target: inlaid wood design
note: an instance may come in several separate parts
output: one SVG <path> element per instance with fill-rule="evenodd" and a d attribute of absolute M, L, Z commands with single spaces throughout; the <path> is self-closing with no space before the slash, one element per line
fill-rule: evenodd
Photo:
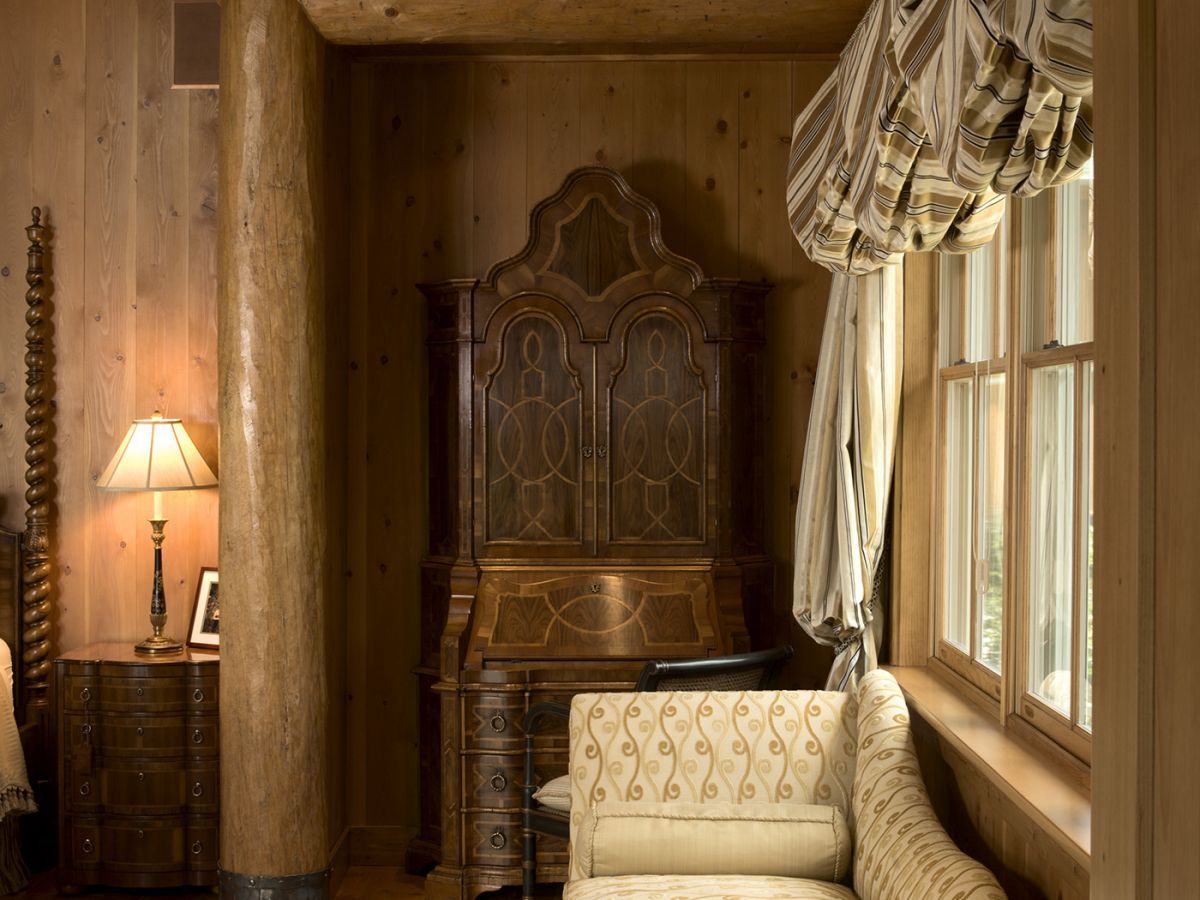
<path fill-rule="evenodd" d="M 711 586 L 706 573 L 657 571 L 622 574 L 602 570 L 569 574 L 528 572 L 484 574 L 479 591 L 479 625 L 475 639 L 484 660 L 543 659 L 567 653 L 580 658 L 647 658 L 667 656 L 704 656 L 714 640 L 714 624 L 707 619 Z"/>
<path fill-rule="evenodd" d="M 659 212 L 649 200 L 637 194 L 612 169 L 586 167 L 570 172 L 557 192 L 538 203 L 531 213 L 529 240 L 519 253 L 494 265 L 474 295 L 476 338 L 490 329 L 490 318 L 512 297 L 534 292 L 557 299 L 573 311 L 586 340 L 604 341 L 615 311 L 640 294 L 656 289 L 684 296 L 694 293 L 704 279 L 697 264 L 670 251 L 662 242 Z M 602 285 L 599 295 L 592 290 Z"/>
<path fill-rule="evenodd" d="M 631 241 L 631 222 L 613 212 L 601 196 L 590 196 L 574 215 L 558 224 L 555 247 L 544 271 L 562 276 L 583 290 L 589 301 L 603 301 L 613 285 L 631 276 L 649 273 L 636 256 L 636 250 Z"/>
<path fill-rule="evenodd" d="M 518 693 L 475 694 L 466 705 L 463 712 L 464 728 L 464 746 L 469 749 L 484 750 L 517 750 L 523 746 L 524 732 L 522 726 L 524 707 L 523 697 Z"/>
<path fill-rule="evenodd" d="M 653 314 L 637 319 L 624 337 L 625 366 L 614 374 L 612 392 L 612 439 L 610 529 L 611 541 L 704 541 L 706 447 L 704 414 L 706 393 L 702 372 L 692 364 L 688 333 L 677 319 L 664 314 Z"/>
<path fill-rule="evenodd" d="M 422 565 L 422 828 L 411 854 L 439 862 L 427 878 L 427 897 L 468 900 L 482 891 L 521 882 L 521 822 L 515 785 L 522 784 L 523 716 L 538 700 L 568 701 L 576 692 L 621 689 L 647 658 L 702 657 L 746 648 L 745 601 L 771 608 L 770 579 L 742 578 L 760 566 L 770 571 L 763 544 L 761 482 L 749 461 L 738 459 L 729 439 L 735 427 L 747 430 L 740 447 L 759 446 L 762 395 L 718 391 L 746 352 L 761 363 L 766 285 L 705 278 L 699 266 L 665 248 L 657 209 L 611 169 L 588 167 L 567 174 L 559 190 L 534 207 L 524 249 L 489 268 L 487 277 L 417 285 L 425 295 L 430 396 L 429 551 Z M 531 860 L 541 881 L 564 878 L 565 846 L 549 842 Z M 535 747 L 555 776 L 565 767 L 566 733 L 538 735 Z M 732 531 L 735 520 L 747 526 L 734 555 Z"/>
<path fill-rule="evenodd" d="M 220 794 L 218 720 L 218 660 L 190 652 L 151 660 L 135 655 L 128 644 L 99 644 L 65 654 L 54 663 L 58 758 L 59 876 L 63 886 L 104 885 L 127 888 L 160 889 L 177 886 L 211 886 L 217 883 L 218 822 Z"/>
<path fill-rule="evenodd" d="M 501 367 L 485 388 L 487 417 L 486 479 L 489 541 L 581 541 L 583 536 L 581 519 L 583 486 L 580 445 L 583 391 L 578 373 L 566 357 L 566 339 L 554 322 L 540 316 L 524 316 L 510 325 L 505 334 Z"/>
<path fill-rule="evenodd" d="M 491 865 L 511 865 L 520 863 L 522 846 L 519 839 L 521 826 L 519 814 L 482 813 L 469 813 L 464 816 L 464 846 L 465 860 L 468 864 Z"/>

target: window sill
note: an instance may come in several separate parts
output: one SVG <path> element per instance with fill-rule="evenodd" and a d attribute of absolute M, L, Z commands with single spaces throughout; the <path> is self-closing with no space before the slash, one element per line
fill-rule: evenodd
<path fill-rule="evenodd" d="M 890 667 L 886 669 L 895 676 L 911 709 L 1002 793 L 1013 801 L 1024 814 L 1086 871 L 1090 871 L 1091 803 L 1087 793 L 1065 767 L 1045 758 L 1006 732 L 1002 726 L 923 667 Z"/>

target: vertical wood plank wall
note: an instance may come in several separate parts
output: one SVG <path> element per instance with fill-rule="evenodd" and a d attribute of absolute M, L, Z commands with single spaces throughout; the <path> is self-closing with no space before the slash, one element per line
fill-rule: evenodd
<path fill-rule="evenodd" d="M 415 282 L 485 274 L 488 266 L 524 246 L 530 207 L 557 188 L 566 172 L 579 165 L 602 163 L 616 168 L 661 208 L 668 247 L 696 260 L 709 274 L 775 282 L 768 311 L 769 353 L 769 544 L 779 565 L 774 618 L 785 636 L 791 624 L 791 533 L 808 412 L 829 282 L 828 274 L 809 263 L 790 236 L 784 208 L 784 182 L 791 123 L 833 66 L 825 60 L 480 60 L 359 62 L 351 72 L 352 223 L 349 390 L 349 665 L 350 723 L 348 805 L 352 823 L 402 827 L 416 822 L 416 688 L 408 673 L 418 657 L 418 564 L 425 547 L 425 411 L 423 311 Z M 790 677 L 798 683 L 815 684 L 826 672 L 829 660 L 797 628 L 790 637 L 800 653 Z"/>
<path fill-rule="evenodd" d="M 5 4 L 6 39 L 0 45 L 3 98 L 0 102 L 0 521 L 12 528 L 23 523 L 23 334 L 25 242 L 22 228 L 34 203 L 43 207 L 52 230 L 56 475 L 56 647 L 64 651 L 94 640 L 132 640 L 147 632 L 153 549 L 149 537 L 150 496 L 102 493 L 93 484 L 134 416 L 147 416 L 157 407 L 182 419 L 209 463 L 216 465 L 216 148 L 217 91 L 171 91 L 171 1 L 160 0 L 46 0 Z M 217 491 L 196 491 L 166 495 L 167 539 L 164 550 L 171 633 L 185 633 L 200 566 L 217 565 Z"/>

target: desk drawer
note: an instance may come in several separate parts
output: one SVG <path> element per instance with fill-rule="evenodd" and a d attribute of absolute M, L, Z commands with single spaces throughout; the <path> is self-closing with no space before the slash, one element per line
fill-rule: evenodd
<path fill-rule="evenodd" d="M 690 658 L 708 656 L 715 644 L 708 615 L 712 593 L 709 573 L 695 570 L 627 572 L 601 569 L 567 574 L 557 571 L 486 572 L 481 575 L 478 596 L 478 633 L 487 634 L 484 661 L 548 660 L 561 658 L 596 659 Z"/>
<path fill-rule="evenodd" d="M 93 674 L 66 674 L 63 678 L 61 701 L 65 710 L 72 711 L 146 713 L 182 712 L 215 714 L 218 707 L 218 678 L 213 675 L 144 676 L 116 677 Z"/>
<path fill-rule="evenodd" d="M 486 813 L 469 813 L 464 815 L 464 829 L 463 836 L 464 860 L 467 865 L 504 866 L 519 865 L 522 858 L 522 848 L 520 814 Z"/>
<path fill-rule="evenodd" d="M 524 735 L 522 724 L 524 713 L 524 694 L 515 693 L 466 693 L 463 698 L 464 720 L 464 747 L 469 750 L 518 750 L 524 747 Z"/>
<path fill-rule="evenodd" d="M 139 816 L 160 816 L 181 815 L 187 812 L 216 815 L 219 791 L 215 764 L 195 766 L 186 770 L 174 761 L 119 759 L 111 762 L 105 760 L 91 772 L 81 773 L 68 768 L 65 796 L 67 811 L 85 813 L 89 812 Z"/>
<path fill-rule="evenodd" d="M 216 716 L 139 716 L 66 714 L 64 720 L 66 751 L 72 752 L 90 742 L 95 753 L 110 756 L 134 756 L 148 758 L 182 756 L 215 756 L 219 749 L 218 720 Z"/>
<path fill-rule="evenodd" d="M 169 873 L 187 869 L 200 872 L 216 868 L 219 849 L 217 820 L 208 818 L 194 820 L 151 818 L 124 818 L 113 821 L 78 817 L 69 820 L 67 826 L 67 843 L 64 849 L 66 868 L 91 869 L 103 868 L 114 873 L 138 874 Z"/>

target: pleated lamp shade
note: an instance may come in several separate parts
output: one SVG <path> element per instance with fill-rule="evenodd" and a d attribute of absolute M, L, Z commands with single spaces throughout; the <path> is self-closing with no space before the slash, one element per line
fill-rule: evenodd
<path fill-rule="evenodd" d="M 152 418 L 136 419 L 127 432 L 118 450 L 98 480 L 98 487 L 111 491 L 165 491 L 209 488 L 218 485 L 216 477 L 189 437 L 180 419 L 166 419 L 156 412 Z"/>

